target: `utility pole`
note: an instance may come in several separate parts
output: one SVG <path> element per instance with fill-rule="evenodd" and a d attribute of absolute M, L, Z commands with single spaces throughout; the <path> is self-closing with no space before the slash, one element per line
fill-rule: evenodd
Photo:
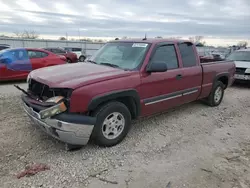
<path fill-rule="evenodd" d="M 80 29 L 78 27 L 78 32 L 79 40 L 80 42 Z"/>

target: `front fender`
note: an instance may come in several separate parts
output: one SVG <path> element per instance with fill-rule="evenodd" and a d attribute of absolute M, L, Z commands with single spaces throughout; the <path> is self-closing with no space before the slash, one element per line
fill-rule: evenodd
<path fill-rule="evenodd" d="M 105 101 L 113 100 L 114 99 L 118 97 L 132 97 L 134 100 L 136 106 L 139 106 L 138 111 L 140 108 L 140 98 L 138 92 L 140 84 L 140 76 L 138 73 L 134 73 L 129 76 L 113 79 L 107 80 L 100 82 L 83 86 L 83 87 L 78 88 L 73 91 L 70 100 L 70 111 L 76 113 L 86 113 L 86 112 L 94 110 L 98 105 Z"/>
<path fill-rule="evenodd" d="M 134 89 L 128 89 L 124 90 L 118 90 L 110 92 L 100 95 L 96 96 L 89 102 L 88 107 L 88 111 L 91 111 L 95 109 L 101 104 L 107 101 L 116 100 L 117 98 L 130 97 L 133 99 L 136 106 L 136 115 L 139 115 L 141 111 L 140 100 L 140 98 L 138 92 Z"/>

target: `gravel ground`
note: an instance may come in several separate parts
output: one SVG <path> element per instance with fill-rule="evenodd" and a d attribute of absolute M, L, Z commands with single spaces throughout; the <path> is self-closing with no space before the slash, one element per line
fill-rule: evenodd
<path fill-rule="evenodd" d="M 175 188 L 179 187 L 202 188 L 213 188 L 217 187 L 226 188 L 250 188 L 250 182 L 250 98 L 250 89 L 244 86 L 233 86 L 226 91 L 223 102 L 219 107 L 211 108 L 199 102 L 187 104 L 160 115 L 136 121 L 126 139 L 120 144 L 111 148 L 100 148 L 91 143 L 79 150 L 72 152 L 65 152 L 63 144 L 49 137 L 30 123 L 20 106 L 20 93 L 11 84 L 0 84 L 0 187 L 7 188 L 23 187 L 68 188 L 80 188 L 84 187 L 95 188 L 99 187 L 108 188 L 131 188 L 135 187 L 152 188 Z M 33 176 L 17 179 L 16 174 L 23 170 L 27 164 L 42 163 L 50 165 L 50 170 L 39 173 Z M 22 87 L 26 87 L 26 84 L 22 83 Z"/>

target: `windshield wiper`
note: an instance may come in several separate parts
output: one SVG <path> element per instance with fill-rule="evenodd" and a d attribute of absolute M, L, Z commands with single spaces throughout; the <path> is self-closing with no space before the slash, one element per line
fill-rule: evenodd
<path fill-rule="evenodd" d="M 100 63 L 100 65 L 104 65 L 116 68 L 121 68 L 119 66 L 114 64 L 108 63 Z"/>
<path fill-rule="evenodd" d="M 86 61 L 94 64 L 97 64 L 95 61 L 91 60 L 88 60 Z"/>

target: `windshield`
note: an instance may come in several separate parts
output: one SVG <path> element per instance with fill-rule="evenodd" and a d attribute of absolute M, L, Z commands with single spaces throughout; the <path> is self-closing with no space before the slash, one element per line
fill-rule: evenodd
<path fill-rule="evenodd" d="M 95 55 L 90 58 L 90 62 L 91 61 L 97 64 L 102 64 L 107 66 L 114 65 L 113 67 L 116 67 L 127 70 L 132 70 L 138 67 L 144 58 L 145 55 L 148 48 L 149 48 L 149 44 L 147 43 L 143 43 L 123 42 L 116 42 L 112 43 L 108 43 L 101 48 Z"/>
<path fill-rule="evenodd" d="M 12 50 L 8 48 L 6 49 L 4 49 L 0 51 L 0 56 L 3 56 L 4 53 Z"/>
<path fill-rule="evenodd" d="M 236 52 L 232 52 L 227 58 L 228 60 L 239 61 L 249 61 L 250 63 L 250 51 L 234 51 Z"/>

